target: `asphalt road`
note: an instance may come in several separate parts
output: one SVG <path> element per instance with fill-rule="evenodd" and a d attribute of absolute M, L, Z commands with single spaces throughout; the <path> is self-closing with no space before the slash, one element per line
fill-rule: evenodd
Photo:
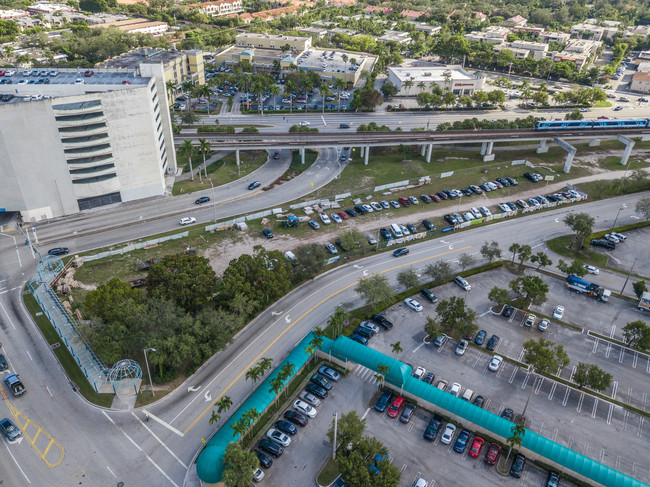
<path fill-rule="evenodd" d="M 567 232 L 560 219 L 574 208 L 563 207 L 553 211 L 476 229 L 413 245 L 408 256 L 396 260 L 388 253 L 380 254 L 331 271 L 300 287 L 261 315 L 239 335 L 232 346 L 206 363 L 197 373 L 178 389 L 147 409 L 153 420 L 143 423 L 144 412 L 103 412 L 86 404 L 72 390 L 36 330 L 19 305 L 19 287 L 32 274 L 33 262 L 28 249 L 8 236 L 0 240 L 3 258 L 0 273 L 0 316 L 4 351 L 27 385 L 29 393 L 9 402 L 55 437 L 66 451 L 64 462 L 53 470 L 47 467 L 27 442 L 6 446 L 12 455 L 2 457 L 0 471 L 10 485 L 25 485 L 21 469 L 34 485 L 69 485 L 72 481 L 96 485 L 111 485 L 120 481 L 128 481 L 126 485 L 181 485 L 202 438 L 208 438 L 213 428 L 208 423 L 210 407 L 222 394 L 228 394 L 237 405 L 251 390 L 252 385 L 244 379 L 245 371 L 261 357 L 272 357 L 276 363 L 314 326 L 322 325 L 336 306 L 356 307 L 360 304 L 353 288 L 359 278 L 381 271 L 394 283 L 396 273 L 405 266 L 427 263 L 439 258 L 452 259 L 462 252 L 475 252 L 485 240 L 498 240 L 505 249 L 514 241 L 539 246 L 544 238 Z M 595 227 L 606 229 L 613 221 L 623 202 L 632 207 L 639 194 L 583 205 L 579 209 L 599 216 Z M 75 224 L 66 222 L 68 230 L 60 232 L 61 244 L 79 250 L 97 246 L 96 235 L 71 235 Z M 133 228 L 127 227 L 103 234 L 102 245 L 129 239 Z M 332 148 L 320 168 L 339 166 L 333 161 L 336 151 Z M 144 224 L 135 229 L 138 236 L 156 231 L 155 225 Z M 322 180 L 330 179 L 337 171 L 331 170 Z M 0 411 L 1 416 L 9 413 L 4 405 Z M 87 217 L 89 227 L 97 219 Z"/>

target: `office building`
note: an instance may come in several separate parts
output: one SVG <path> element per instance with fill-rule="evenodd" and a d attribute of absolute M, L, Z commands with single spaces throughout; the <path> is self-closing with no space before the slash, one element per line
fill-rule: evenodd
<path fill-rule="evenodd" d="M 470 73 L 458 65 L 450 65 L 446 66 L 436 66 L 422 67 L 418 66 L 400 67 L 388 67 L 388 80 L 398 88 L 398 96 L 414 96 L 423 91 L 431 91 L 434 85 L 439 85 L 444 91 L 449 90 L 458 96 L 471 95 L 475 92 L 483 89 L 485 77 L 482 73 L 478 72 L 474 74 Z"/>

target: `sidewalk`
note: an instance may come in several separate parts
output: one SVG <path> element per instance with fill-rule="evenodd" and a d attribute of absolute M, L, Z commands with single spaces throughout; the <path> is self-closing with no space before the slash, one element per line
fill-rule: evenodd
<path fill-rule="evenodd" d="M 198 172 L 213 163 L 223 158 L 234 151 L 219 151 L 212 156 L 206 159 L 205 165 L 200 158 L 200 164 L 196 165 L 193 163 L 193 172 L 195 177 L 198 177 Z M 176 181 L 181 181 L 191 179 L 192 173 L 187 172 L 180 175 L 175 178 Z"/>

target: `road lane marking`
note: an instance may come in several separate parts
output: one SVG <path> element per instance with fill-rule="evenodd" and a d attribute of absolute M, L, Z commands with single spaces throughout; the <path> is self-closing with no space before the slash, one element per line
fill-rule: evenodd
<path fill-rule="evenodd" d="M 14 456 L 11 452 L 6 442 L 3 442 L 4 445 L 7 450 L 7 451 L 22 474 L 29 484 L 31 484 L 31 482 L 19 464 Z"/>
<path fill-rule="evenodd" d="M 15 331 L 16 329 L 16 328 L 13 322 L 9 316 L 4 306 L 0 302 L 0 309 L 1 307 L 7 319 L 14 329 Z"/>
<path fill-rule="evenodd" d="M 339 294 L 356 285 L 359 281 L 357 280 L 348 285 L 327 296 L 307 310 L 288 326 L 261 352 L 245 367 L 241 371 L 215 398 L 194 420 L 183 432 L 185 434 L 207 413 L 211 410 L 211 409 L 225 393 L 233 387 L 249 369 L 255 365 L 259 359 L 287 333 L 313 311 L 326 302 Z M 376 275 L 382 274 L 401 268 L 409 266 L 457 252 L 470 249 L 472 245 L 465 247 L 436 254 L 411 262 L 392 267 L 376 273 Z M 261 334 L 233 360 L 230 362 L 232 363 L 243 354 L 254 344 L 256 340 L 262 338 Z M 313 295 L 320 291 L 319 289 L 295 305 L 294 308 L 299 306 Z M 190 403 L 170 422 L 173 422 L 191 403 Z M 414 253 L 430 252 L 430 249 Z M 226 371 L 224 370 L 216 377 L 218 377 Z M 344 276 L 340 279 L 348 278 L 350 276 Z M 267 328 L 270 329 L 277 321 Z"/>
<path fill-rule="evenodd" d="M 117 477 L 113 472 L 107 465 L 106 467 L 108 470 L 114 477 L 115 478 L 117 479 Z"/>
<path fill-rule="evenodd" d="M 368 414 L 371 409 L 372 408 L 367 408 L 364 414 L 361 419 L 362 420 L 364 420 Z"/>
<path fill-rule="evenodd" d="M 188 468 L 182 461 L 181 459 L 177 457 L 174 453 L 147 425 L 132 411 L 132 414 L 149 433 L 159 442 L 162 447 L 166 449 L 171 456 L 175 459 L 186 469 Z"/>

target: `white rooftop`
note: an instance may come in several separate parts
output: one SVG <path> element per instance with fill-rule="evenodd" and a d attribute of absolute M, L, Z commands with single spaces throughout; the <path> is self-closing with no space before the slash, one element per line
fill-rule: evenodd
<path fill-rule="evenodd" d="M 415 84 L 421 81 L 429 82 L 434 81 L 444 81 L 446 73 L 449 73 L 451 81 L 472 80 L 478 79 L 476 76 L 466 71 L 460 65 L 451 65 L 449 66 L 412 67 L 388 67 L 400 81 L 412 80 Z"/>

